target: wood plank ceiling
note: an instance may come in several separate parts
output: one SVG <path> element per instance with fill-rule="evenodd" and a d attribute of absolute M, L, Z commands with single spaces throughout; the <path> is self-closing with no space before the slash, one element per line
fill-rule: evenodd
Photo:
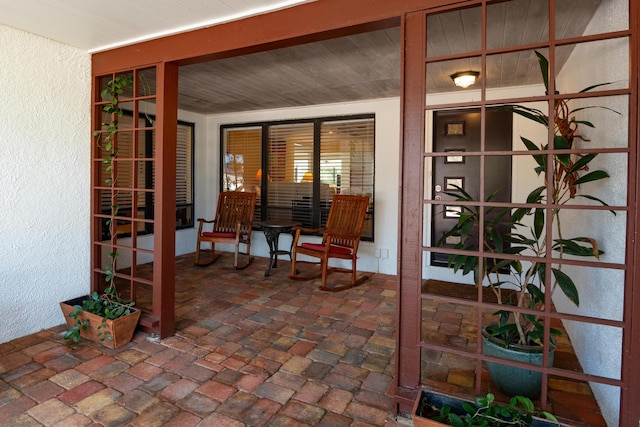
<path fill-rule="evenodd" d="M 179 108 L 208 115 L 212 114 L 355 101 L 400 96 L 400 32 L 398 27 L 377 31 L 258 53 L 179 67 Z M 491 4 L 488 9 L 488 21 L 487 44 L 489 48 L 499 48 L 508 45 L 540 42 L 548 39 L 548 14 L 543 0 L 515 0 L 510 2 Z M 434 57 L 480 50 L 481 21 L 479 7 L 430 16 L 427 23 L 428 33 L 427 56 Z M 489 57 L 487 64 L 487 87 L 492 88 L 541 83 L 535 55 L 530 52 Z M 560 37 L 570 37 L 583 34 L 601 0 L 563 0 L 557 3 L 557 16 L 556 32 Z M 457 71 L 480 70 L 480 58 L 457 61 L 447 61 L 431 64 L 427 69 L 427 85 L 429 93 L 451 92 L 457 90 L 449 76 Z M 573 49 L 569 46 L 558 50 L 555 55 L 560 69 Z"/>

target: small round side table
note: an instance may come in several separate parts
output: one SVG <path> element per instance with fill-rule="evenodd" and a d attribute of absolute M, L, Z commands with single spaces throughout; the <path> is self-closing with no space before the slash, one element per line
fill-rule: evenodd
<path fill-rule="evenodd" d="M 294 227 L 295 227 L 301 224 L 299 222 L 277 221 L 262 221 L 256 223 L 256 227 L 263 230 L 269 249 L 269 263 L 266 271 L 265 272 L 265 277 L 269 276 L 272 268 L 277 268 L 278 255 L 288 255 L 291 260 L 291 253 L 293 245 L 294 231 Z M 292 238 L 290 249 L 286 250 L 279 249 L 279 236 L 283 233 L 291 234 Z"/>

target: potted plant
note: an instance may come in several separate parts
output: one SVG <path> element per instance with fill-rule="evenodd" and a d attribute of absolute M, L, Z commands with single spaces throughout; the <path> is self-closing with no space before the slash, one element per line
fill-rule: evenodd
<path fill-rule="evenodd" d="M 579 193 L 583 185 L 608 178 L 608 174 L 602 170 L 589 170 L 589 165 L 597 157 L 596 153 L 581 155 L 564 154 L 561 150 L 572 150 L 579 140 L 589 141 L 578 133 L 579 125 L 594 127 L 590 122 L 576 119 L 574 113 L 589 108 L 609 108 L 594 106 L 571 109 L 568 99 L 557 99 L 555 103 L 553 123 L 549 124 L 549 118 L 543 111 L 519 105 L 510 105 L 503 108 L 547 127 L 552 126 L 554 133 L 552 162 L 539 151 L 549 149 L 546 142 L 539 145 L 524 137 L 520 138 L 535 161 L 535 172 L 544 177 L 544 184 L 530 192 L 525 203 L 541 206 L 514 209 L 495 207 L 487 208 L 481 225 L 479 208 L 472 206 L 473 197 L 459 187 L 444 193 L 459 201 L 470 202 L 462 206 L 457 223 L 436 243 L 440 247 L 450 235 L 459 237 L 456 249 L 474 250 L 473 241 L 478 241 L 480 225 L 483 229 L 481 242 L 486 256 L 481 260 L 474 255 L 451 254 L 447 263 L 456 272 L 460 271 L 465 275 L 473 271 L 476 284 L 488 286 L 496 297 L 497 303 L 506 307 L 495 313 L 498 321 L 482 328 L 484 354 L 542 366 L 544 336 L 543 317 L 534 313 L 545 309 L 545 289 L 552 294 L 559 289 L 576 306 L 580 304 L 578 288 L 559 263 L 549 266 L 540 260 L 550 250 L 559 260 L 568 255 L 599 258 L 603 253 L 596 239 L 584 236 L 566 237 L 562 225 L 560 207 L 579 196 L 607 207 L 605 202 L 593 196 Z M 488 362 L 487 367 L 494 383 L 499 389 L 509 395 L 519 394 L 534 398 L 540 394 L 541 373 Z M 542 54 L 536 53 L 545 86 L 548 92 L 548 61 Z M 554 238 L 548 241 L 545 224 L 548 220 L 554 224 Z M 551 336 L 549 342 L 549 366 L 553 363 L 554 338 Z M 503 259 L 502 254 L 529 257 L 526 263 L 518 259 Z M 608 83 L 590 86 L 580 92 L 585 92 Z M 551 335 L 560 335 L 558 329 L 550 328 Z M 530 217 L 530 226 L 524 226 L 522 220 Z M 507 307 L 536 311 L 525 313 Z M 548 201 L 555 207 L 550 209 L 543 207 Z M 498 190 L 485 199 L 490 202 Z"/>
<path fill-rule="evenodd" d="M 108 81 L 101 94 L 102 99 L 108 102 L 102 108 L 107 120 L 102 123 L 102 129 L 93 133 L 100 150 L 105 153 L 103 159 L 104 169 L 107 175 L 103 183 L 110 188 L 111 201 L 110 216 L 106 223 L 109 229 L 110 241 L 109 262 L 105 267 L 105 280 L 109 283 L 102 292 L 98 292 L 59 303 L 69 328 L 63 338 L 77 342 L 83 337 L 100 342 L 109 347 L 116 348 L 128 343 L 132 337 L 141 314 L 140 310 L 133 308 L 135 302 L 122 299 L 116 290 L 116 263 L 119 255 L 117 247 L 118 227 L 117 229 L 118 201 L 116 167 L 115 162 L 118 155 L 117 143 L 119 119 L 124 113 L 119 104 L 121 95 L 127 87 L 133 87 L 133 77 L 129 74 L 121 74 Z"/>
<path fill-rule="evenodd" d="M 546 411 L 536 412 L 533 402 L 529 398 L 522 396 L 515 396 L 511 398 L 508 404 L 497 403 L 492 393 L 488 393 L 484 396 L 476 397 L 473 402 L 426 390 L 421 390 L 416 400 L 411 416 L 415 427 L 431 427 L 447 425 L 459 427 L 474 426 L 498 427 L 503 426 L 560 426 L 557 418 L 552 414 Z"/>

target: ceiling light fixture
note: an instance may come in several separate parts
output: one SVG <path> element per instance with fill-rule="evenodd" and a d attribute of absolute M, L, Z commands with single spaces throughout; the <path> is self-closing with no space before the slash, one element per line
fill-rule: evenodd
<path fill-rule="evenodd" d="M 454 82 L 455 85 L 463 88 L 467 88 L 475 83 L 480 74 L 479 72 L 475 71 L 466 71 L 462 72 L 458 72 L 451 75 L 450 76 Z"/>

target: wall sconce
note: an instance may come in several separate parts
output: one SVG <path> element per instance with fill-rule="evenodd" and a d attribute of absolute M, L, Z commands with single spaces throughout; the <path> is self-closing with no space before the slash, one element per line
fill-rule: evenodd
<path fill-rule="evenodd" d="M 474 71 L 465 71 L 463 72 L 458 72 L 451 75 L 450 76 L 454 82 L 455 85 L 459 87 L 466 88 L 474 84 L 481 73 Z"/>

